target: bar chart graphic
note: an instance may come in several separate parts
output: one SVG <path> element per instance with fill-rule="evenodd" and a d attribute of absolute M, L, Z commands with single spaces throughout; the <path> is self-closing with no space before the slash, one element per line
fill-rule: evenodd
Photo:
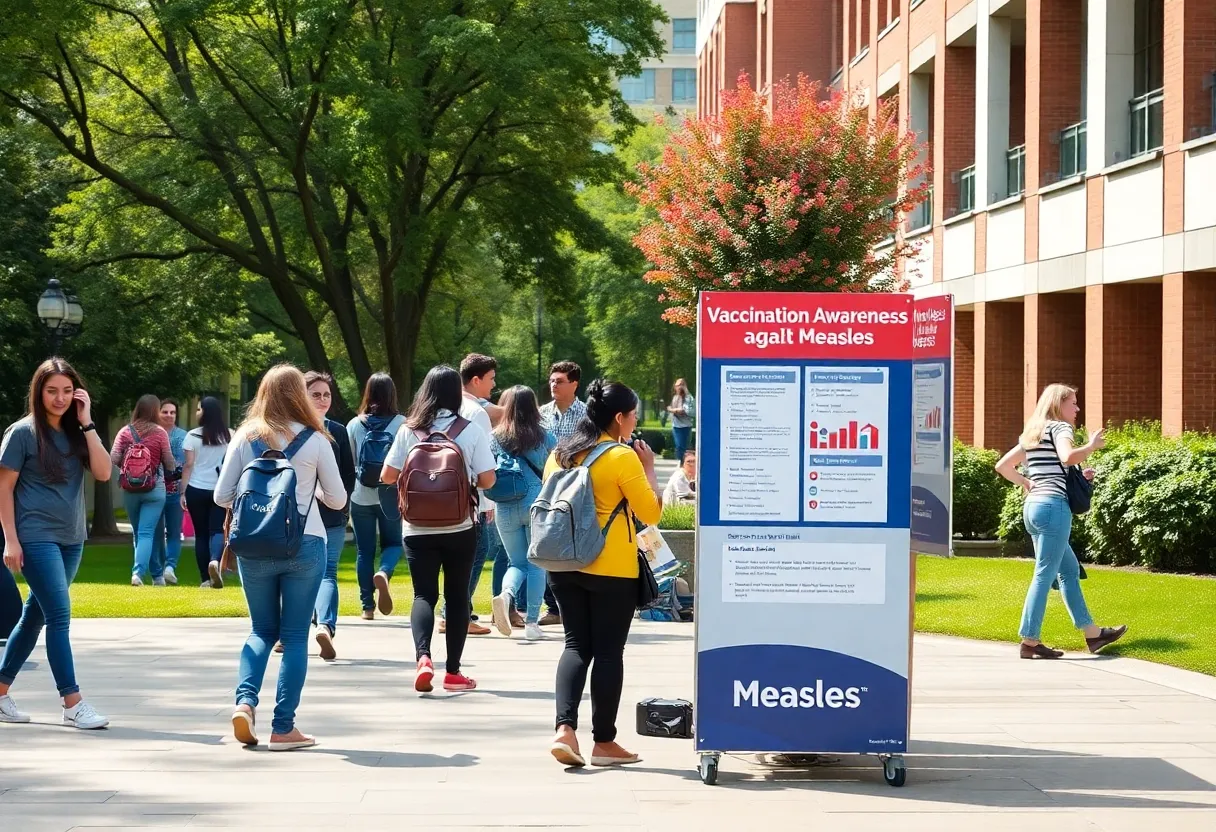
<path fill-rule="evenodd" d="M 940 430 L 942 426 L 942 410 L 941 406 L 936 406 L 927 411 L 922 420 L 921 428 L 925 430 Z"/>
<path fill-rule="evenodd" d="M 839 449 L 844 450 L 878 450 L 880 446 L 880 431 L 878 427 L 869 423 L 860 426 L 856 420 L 851 420 L 845 425 L 832 430 L 816 421 L 810 422 L 809 447 L 813 450 Z"/>

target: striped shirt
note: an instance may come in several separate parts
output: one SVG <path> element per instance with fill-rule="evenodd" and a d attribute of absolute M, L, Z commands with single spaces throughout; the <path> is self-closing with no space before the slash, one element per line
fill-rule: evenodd
<path fill-rule="evenodd" d="M 1056 443 L 1065 437 L 1072 443 L 1074 436 L 1073 427 L 1062 421 L 1049 421 L 1045 427 L 1043 438 L 1037 446 L 1026 450 L 1025 468 L 1027 476 L 1032 482 L 1031 495 L 1067 497 L 1065 470 Z"/>

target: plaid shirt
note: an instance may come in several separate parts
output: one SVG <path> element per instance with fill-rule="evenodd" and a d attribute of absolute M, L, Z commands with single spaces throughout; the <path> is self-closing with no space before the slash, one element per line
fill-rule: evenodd
<path fill-rule="evenodd" d="M 559 442 L 575 433 L 578 423 L 586 416 L 586 405 L 580 400 L 576 398 L 564 413 L 560 413 L 555 402 L 551 402 L 540 408 L 543 427 L 552 432 Z"/>

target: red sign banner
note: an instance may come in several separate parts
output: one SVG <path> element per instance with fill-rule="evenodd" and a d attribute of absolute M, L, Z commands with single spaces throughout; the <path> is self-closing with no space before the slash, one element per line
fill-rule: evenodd
<path fill-rule="evenodd" d="M 954 316 L 952 295 L 916 299 L 914 303 L 913 353 L 915 359 L 944 358 L 952 358 Z"/>

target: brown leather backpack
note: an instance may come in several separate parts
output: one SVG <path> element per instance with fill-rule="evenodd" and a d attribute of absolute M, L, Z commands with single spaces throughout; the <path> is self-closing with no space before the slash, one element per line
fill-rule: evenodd
<path fill-rule="evenodd" d="M 477 503 L 462 451 L 455 440 L 470 423 L 459 415 L 446 432 L 416 430 L 417 443 L 409 450 L 397 483 L 399 508 L 402 518 L 412 526 L 427 528 L 437 528 L 458 525 L 473 518 Z"/>

